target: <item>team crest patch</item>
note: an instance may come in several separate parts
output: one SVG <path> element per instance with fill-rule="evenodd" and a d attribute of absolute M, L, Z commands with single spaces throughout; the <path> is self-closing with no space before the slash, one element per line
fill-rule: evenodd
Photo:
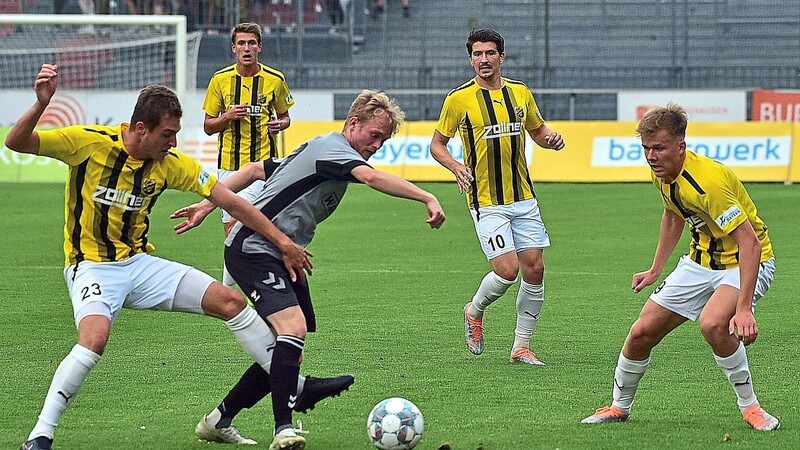
<path fill-rule="evenodd" d="M 518 106 L 514 108 L 515 114 L 518 118 L 523 118 L 524 116 L 524 112 L 522 108 Z"/>
<path fill-rule="evenodd" d="M 287 104 L 292 102 L 293 101 L 293 97 L 290 92 L 289 96 L 288 94 L 285 101 Z"/>
<path fill-rule="evenodd" d="M 156 183 L 153 179 L 148 179 L 143 181 L 142 188 L 142 194 L 146 195 L 147 196 L 152 196 L 155 192 L 156 187 Z"/>
<path fill-rule="evenodd" d="M 259 105 L 263 105 L 267 103 L 267 99 L 266 95 L 262 95 L 264 94 L 258 96 L 257 101 Z"/>
<path fill-rule="evenodd" d="M 210 174 L 206 171 L 202 169 L 198 176 L 198 180 L 199 184 L 204 186 L 208 180 L 210 176 Z"/>

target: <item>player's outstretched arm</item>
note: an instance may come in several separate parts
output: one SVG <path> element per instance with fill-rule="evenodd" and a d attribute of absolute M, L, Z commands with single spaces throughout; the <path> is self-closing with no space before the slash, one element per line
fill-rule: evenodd
<path fill-rule="evenodd" d="M 52 97 L 55 93 L 57 86 L 58 65 L 43 64 L 35 80 L 34 89 L 36 93 L 37 99 L 36 103 L 24 113 L 8 133 L 5 142 L 6 147 L 14 151 L 22 153 L 38 154 L 39 150 L 39 136 L 34 129 L 44 111 L 49 104 Z"/>
<path fill-rule="evenodd" d="M 181 234 L 194 228 L 200 225 L 207 216 L 216 209 L 216 205 L 207 198 L 202 201 L 182 208 L 169 215 L 171 219 L 186 218 L 186 220 L 173 227 L 177 234 Z M 222 182 L 227 187 L 234 192 L 238 192 L 248 186 L 254 181 L 259 180 L 264 180 L 266 176 L 262 162 L 253 162 L 248 164 Z"/>
<path fill-rule="evenodd" d="M 376 170 L 366 165 L 355 167 L 351 172 L 354 177 L 371 188 L 389 195 L 418 201 L 425 204 L 428 211 L 426 221 L 432 228 L 437 229 L 442 225 L 445 220 L 445 215 L 437 198 L 432 194 L 419 188 L 415 185 L 404 179 L 387 173 Z"/>
<path fill-rule="evenodd" d="M 207 199 L 215 205 L 224 208 L 235 218 L 251 229 L 262 235 L 277 247 L 283 255 L 283 260 L 292 282 L 299 280 L 305 281 L 306 271 L 310 276 L 313 267 L 310 260 L 313 255 L 304 248 L 293 241 L 277 227 L 263 214 L 251 204 L 231 191 L 223 183 L 218 183 L 211 189 L 211 194 Z"/>

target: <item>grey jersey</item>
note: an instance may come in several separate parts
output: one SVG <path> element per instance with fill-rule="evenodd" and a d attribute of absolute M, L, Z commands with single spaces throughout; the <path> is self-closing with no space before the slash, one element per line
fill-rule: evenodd
<path fill-rule="evenodd" d="M 304 247 L 311 242 L 318 224 L 330 216 L 339 204 L 350 182 L 357 180 L 350 173 L 356 167 L 367 164 L 366 160 L 353 149 L 341 133 L 335 132 L 312 139 L 301 146 L 281 162 L 272 175 L 268 176 L 264 188 L 252 203 L 281 230 L 296 243 Z M 237 222 L 226 240 L 226 245 L 245 253 L 266 253 L 280 260 L 283 254 L 263 236 Z"/>

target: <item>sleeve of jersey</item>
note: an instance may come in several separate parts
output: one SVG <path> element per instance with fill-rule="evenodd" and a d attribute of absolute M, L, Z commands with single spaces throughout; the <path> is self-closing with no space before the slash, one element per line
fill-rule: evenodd
<path fill-rule="evenodd" d="M 531 92 L 526 87 L 525 89 L 527 93 L 526 100 L 528 109 L 526 113 L 526 117 L 525 130 L 535 130 L 540 128 L 545 123 L 543 118 L 540 112 L 537 104 Z"/>
<path fill-rule="evenodd" d="M 736 228 L 747 220 L 747 216 L 729 183 L 725 183 L 709 191 L 705 196 L 705 206 L 708 214 L 725 234 L 730 235 Z"/>
<path fill-rule="evenodd" d="M 457 109 L 457 103 L 454 98 L 454 95 L 448 95 L 445 99 L 435 130 L 448 138 L 452 138 L 456 132 L 461 119 L 459 116 Z"/>
<path fill-rule="evenodd" d="M 318 175 L 331 180 L 355 182 L 356 178 L 352 176 L 351 171 L 357 167 L 364 165 L 369 165 L 367 162 L 351 149 L 335 147 L 325 152 L 325 158 L 316 160 L 316 171 Z"/>
<path fill-rule="evenodd" d="M 280 81 L 278 92 L 276 92 L 276 109 L 277 113 L 282 114 L 288 111 L 295 103 L 294 99 L 290 92 L 288 84 L 284 81 Z"/>
<path fill-rule="evenodd" d="M 219 85 L 215 76 L 213 77 L 208 86 L 203 104 L 203 109 L 205 113 L 212 117 L 216 117 L 221 113 L 224 106 L 222 101 L 218 93 L 219 91 Z"/>
<path fill-rule="evenodd" d="M 168 187 L 174 189 L 186 192 L 194 192 L 204 197 L 208 197 L 217 182 L 217 177 L 204 170 L 202 166 L 195 160 L 184 154 L 173 150 L 164 160 L 170 165 L 167 167 L 168 173 Z"/>
<path fill-rule="evenodd" d="M 57 159 L 71 166 L 77 165 L 84 161 L 89 155 L 81 150 L 88 148 L 83 141 L 85 132 L 78 126 L 72 126 L 63 128 L 51 130 L 37 130 L 40 142 L 39 155 L 52 158 Z"/>

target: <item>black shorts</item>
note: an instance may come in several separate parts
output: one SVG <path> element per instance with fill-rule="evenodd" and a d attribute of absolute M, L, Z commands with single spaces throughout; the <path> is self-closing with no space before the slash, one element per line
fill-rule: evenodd
<path fill-rule="evenodd" d="M 283 262 L 267 254 L 252 254 L 244 253 L 226 246 L 224 255 L 226 267 L 228 271 L 245 294 L 250 299 L 259 315 L 266 320 L 267 316 L 279 311 L 296 305 L 300 306 L 306 320 L 307 332 L 314 332 L 316 328 L 316 321 L 308 285 L 300 281 L 291 282 L 287 271 Z"/>

